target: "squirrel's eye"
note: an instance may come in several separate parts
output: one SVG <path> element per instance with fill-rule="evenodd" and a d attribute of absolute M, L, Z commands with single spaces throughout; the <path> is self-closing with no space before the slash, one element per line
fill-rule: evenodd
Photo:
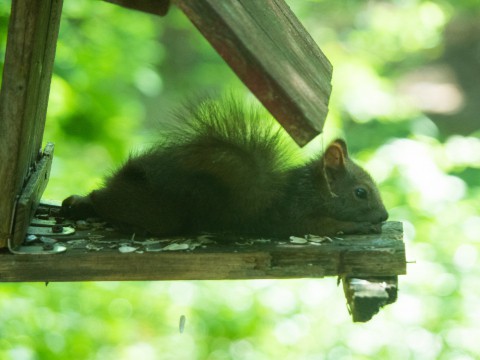
<path fill-rule="evenodd" d="M 354 191 L 356 196 L 361 199 L 366 199 L 368 194 L 366 189 L 362 187 L 356 187 Z"/>

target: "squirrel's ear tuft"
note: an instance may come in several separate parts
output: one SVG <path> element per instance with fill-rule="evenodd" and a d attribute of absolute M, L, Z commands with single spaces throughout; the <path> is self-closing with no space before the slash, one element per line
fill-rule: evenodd
<path fill-rule="evenodd" d="M 333 141 L 332 145 L 335 144 L 342 147 L 343 153 L 345 157 L 346 158 L 350 157 L 348 156 L 348 152 L 347 145 L 345 141 L 346 140 L 341 139 L 337 139 Z"/>
<path fill-rule="evenodd" d="M 341 140 L 342 139 L 337 139 L 327 148 L 324 156 L 325 166 L 337 170 L 338 170 L 344 167 L 345 159 L 348 158 L 348 154 L 347 147 L 345 141 Z"/>

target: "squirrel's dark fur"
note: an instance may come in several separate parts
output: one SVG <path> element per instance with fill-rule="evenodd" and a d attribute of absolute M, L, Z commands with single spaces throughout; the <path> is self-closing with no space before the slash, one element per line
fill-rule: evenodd
<path fill-rule="evenodd" d="M 155 235 L 182 235 L 202 232 L 225 233 L 252 236 L 280 236 L 314 234 L 321 235 L 344 233 L 364 233 L 380 231 L 380 225 L 388 216 L 376 187 L 370 176 L 349 158 L 346 145 L 342 140 L 337 140 L 328 147 L 324 155 L 300 165 L 296 164 L 294 150 L 286 144 L 284 134 L 265 125 L 254 110 L 247 110 L 237 102 L 232 100 L 220 102 L 208 100 L 185 110 L 179 118 L 178 129 L 168 132 L 161 142 L 141 155 L 131 157 L 121 168 L 108 179 L 105 186 L 84 197 L 72 196 L 64 200 L 61 210 L 70 217 L 99 216 L 125 229 L 146 232 Z"/>

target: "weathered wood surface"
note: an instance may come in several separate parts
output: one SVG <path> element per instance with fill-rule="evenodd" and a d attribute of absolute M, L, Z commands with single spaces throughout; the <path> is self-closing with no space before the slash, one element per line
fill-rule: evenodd
<path fill-rule="evenodd" d="M 242 0 L 174 0 L 173 3 L 180 7 L 193 23 L 247 86 L 295 140 L 300 145 L 304 145 L 321 132 L 328 110 L 328 104 L 331 91 L 331 83 L 332 66 L 328 60 L 283 0 L 264 0 L 260 1 Z"/>
<path fill-rule="evenodd" d="M 118 5 L 127 8 L 139 11 L 150 13 L 156 15 L 163 16 L 167 14 L 169 8 L 170 0 L 104 0 L 104 1 Z"/>
<path fill-rule="evenodd" d="M 15 220 L 11 245 L 14 247 L 18 246 L 24 241 L 27 229 L 38 205 L 42 195 L 47 185 L 50 173 L 51 166 L 53 158 L 54 147 L 54 143 L 47 143 L 47 144 L 40 159 L 35 165 L 34 169 L 18 200 L 15 212 Z"/>
<path fill-rule="evenodd" d="M 402 224 L 398 222 L 389 222 L 384 225 L 382 234 L 344 236 L 331 242 L 295 244 L 288 239 L 273 240 L 269 239 L 251 241 L 243 239 L 229 240 L 217 238 L 212 242 L 191 248 L 196 239 L 162 239 L 154 252 L 148 250 L 148 246 L 142 245 L 143 238 L 133 243 L 129 237 L 111 232 L 86 230 L 77 231 L 76 235 L 60 236 L 51 235 L 64 243 L 68 248 L 64 253 L 52 255 L 19 255 L 6 252 L 0 254 L 0 281 L 8 282 L 17 281 L 89 281 L 112 280 L 189 280 L 295 278 L 334 276 L 395 276 L 406 272 L 405 252 L 403 240 Z M 189 244 L 189 250 L 169 251 L 164 247 L 173 244 Z M 125 243 L 141 252 L 121 253 L 118 246 Z"/>
<path fill-rule="evenodd" d="M 373 316 L 379 312 L 381 308 L 396 301 L 398 292 L 398 276 L 392 276 L 390 277 L 370 277 L 366 278 L 348 277 L 343 277 L 343 287 L 348 307 L 354 322 L 365 322 L 370 320 Z"/>
<path fill-rule="evenodd" d="M 29 177 L 38 158 L 41 148 L 55 51 L 62 6 L 62 0 L 13 0 L 9 26 L 0 98 L 0 248 L 6 246 L 10 234 L 14 205 L 26 181 Z"/>

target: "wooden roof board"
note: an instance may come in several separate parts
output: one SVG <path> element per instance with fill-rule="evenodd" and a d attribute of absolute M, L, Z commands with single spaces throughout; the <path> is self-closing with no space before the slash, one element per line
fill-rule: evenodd
<path fill-rule="evenodd" d="M 282 125 L 298 144 L 303 146 L 321 132 L 328 110 L 328 104 L 331 91 L 331 83 L 332 66 L 320 49 L 283 0 L 265 0 L 261 1 L 233 0 L 216 1 L 176 0 L 175 4 L 180 7 L 193 23 L 247 86 Z"/>

